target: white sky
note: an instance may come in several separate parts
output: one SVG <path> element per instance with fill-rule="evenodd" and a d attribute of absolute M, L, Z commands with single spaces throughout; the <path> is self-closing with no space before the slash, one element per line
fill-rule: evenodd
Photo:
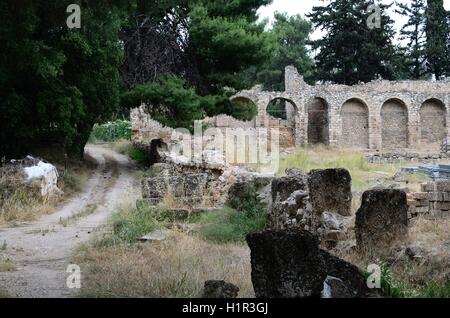
<path fill-rule="evenodd" d="M 272 4 L 268 6 L 260 8 L 258 12 L 261 19 L 268 18 L 270 22 L 273 22 L 273 16 L 276 11 L 281 12 L 285 12 L 291 15 L 299 14 L 303 16 L 307 13 L 312 11 L 313 6 L 318 6 L 326 4 L 330 1 L 328 0 L 273 0 Z M 395 22 L 396 22 L 395 27 L 398 32 L 408 19 L 393 12 L 395 6 L 393 6 L 390 11 L 390 15 Z M 315 30 L 311 36 L 312 40 L 320 38 L 324 33 L 320 30 Z M 383 0 L 383 3 L 389 4 L 394 2 L 394 0 Z M 450 0 L 445 0 L 445 7 L 450 6 Z M 399 0 L 399 2 L 407 3 L 409 0 Z"/>

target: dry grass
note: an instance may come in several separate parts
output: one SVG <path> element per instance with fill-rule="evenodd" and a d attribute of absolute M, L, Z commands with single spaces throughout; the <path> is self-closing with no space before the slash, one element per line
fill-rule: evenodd
<path fill-rule="evenodd" d="M 401 167 L 412 165 L 415 163 L 408 162 L 404 162 L 377 164 L 368 163 L 364 157 L 366 152 L 353 149 L 338 148 L 330 146 L 319 145 L 315 146 L 299 148 L 280 162 L 279 174 L 282 176 L 287 168 L 298 168 L 308 172 L 313 169 L 342 168 L 349 170 L 352 178 L 352 190 L 353 194 L 352 209 L 354 212 L 359 208 L 361 196 L 364 191 L 374 187 L 406 187 L 415 192 L 420 191 L 420 183 L 429 180 L 425 175 L 405 175 L 402 180 L 393 180 L 396 173 L 400 171 Z"/>
<path fill-rule="evenodd" d="M 93 168 L 93 165 L 88 158 L 83 162 L 77 160 L 65 159 L 63 154 L 57 155 L 56 150 L 46 150 L 38 156 L 45 158 L 50 162 L 55 165 L 59 172 L 58 186 L 64 193 L 63 195 L 46 199 L 41 198 L 38 188 L 32 185 L 22 183 L 23 177 L 19 173 L 3 170 L 0 176 L 0 224 L 17 221 L 28 221 L 33 220 L 42 215 L 53 213 L 60 204 L 78 192 L 82 190 Z M 47 157 L 44 153 L 48 153 Z"/>
<path fill-rule="evenodd" d="M 182 233 L 175 232 L 165 241 L 157 243 L 148 243 L 129 246 L 117 246 L 100 248 L 86 247 L 82 248 L 73 261 L 80 265 L 84 276 L 80 297 L 149 297 L 160 298 L 183 297 L 199 297 L 202 293 L 204 282 L 210 279 L 222 279 L 240 286 L 240 297 L 254 297 L 250 276 L 251 271 L 249 249 L 243 246 L 212 244 Z"/>
<path fill-rule="evenodd" d="M 372 259 L 368 259 L 357 253 L 354 249 L 346 250 L 338 250 L 336 255 L 356 265 L 365 271 L 367 264 L 375 263 L 381 265 L 386 276 L 385 281 L 390 283 L 389 294 L 385 296 L 402 297 L 450 297 L 450 220 L 429 220 L 422 218 L 418 218 L 410 225 L 408 241 L 403 245 L 412 247 L 417 253 L 416 257 L 410 257 L 406 255 L 404 249 L 391 249 L 391 254 L 382 258 Z"/>

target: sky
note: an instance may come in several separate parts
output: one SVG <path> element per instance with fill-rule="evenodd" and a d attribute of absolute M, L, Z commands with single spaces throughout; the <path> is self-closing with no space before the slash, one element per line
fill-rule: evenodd
<path fill-rule="evenodd" d="M 299 14 L 303 16 L 307 13 L 311 12 L 313 6 L 320 6 L 325 4 L 330 1 L 328 0 L 323 1 L 319 0 L 273 0 L 272 4 L 268 6 L 260 8 L 258 12 L 261 19 L 268 18 L 270 22 L 272 22 L 275 11 L 281 12 L 285 12 L 291 15 Z M 391 8 L 390 15 L 395 22 L 395 27 L 397 31 L 397 38 L 398 36 L 398 32 L 408 19 L 397 14 Z M 320 30 L 315 30 L 311 37 L 314 40 L 319 38 L 323 36 L 323 32 Z M 444 0 L 444 6 L 448 11 L 450 7 L 450 0 Z M 395 1 L 393 0 L 383 0 L 383 3 L 389 4 Z M 408 3 L 409 0 L 399 0 L 399 2 Z"/>

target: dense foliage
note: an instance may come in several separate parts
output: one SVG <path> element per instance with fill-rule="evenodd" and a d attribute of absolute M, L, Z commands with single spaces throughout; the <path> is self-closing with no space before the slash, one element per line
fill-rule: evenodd
<path fill-rule="evenodd" d="M 69 15 L 66 11 L 67 6 L 75 1 L 15 1 L 9 0 L 0 2 L 0 34 L 2 45 L 0 52 L 0 101 L 0 120 L 2 124 L 0 135 L 0 156 L 19 156 L 42 144 L 57 144 L 63 146 L 69 154 L 80 156 L 94 123 L 106 119 L 118 106 L 121 81 L 118 70 L 122 62 L 123 53 L 119 41 L 119 31 L 129 8 L 128 1 L 115 0 L 107 2 L 86 0 L 82 2 L 82 24 L 80 29 L 69 29 L 66 25 L 66 20 Z"/>
<path fill-rule="evenodd" d="M 426 52 L 427 66 L 430 73 L 435 75 L 437 79 L 438 79 L 444 76 L 450 76 L 450 14 L 444 10 L 443 0 L 427 0 L 426 17 L 426 24 L 425 28 L 426 34 Z"/>
<path fill-rule="evenodd" d="M 286 14 L 276 13 L 272 30 L 270 32 L 276 45 L 276 48 L 271 58 L 260 68 L 256 69 L 256 74 L 257 82 L 262 83 L 267 90 L 284 91 L 285 87 L 284 76 L 284 70 L 286 66 L 292 65 L 296 67 L 300 74 L 302 74 L 307 82 L 313 83 L 313 73 L 314 61 L 310 55 L 310 51 L 308 47 L 309 37 L 311 30 L 311 24 L 299 15 L 289 16 Z"/>
<path fill-rule="evenodd" d="M 372 0 L 332 1 L 328 4 L 315 7 L 309 16 L 310 22 L 301 17 L 276 14 L 272 29 L 263 22 L 258 22 L 257 9 L 272 0 L 162 0 L 156 1 L 134 0 L 94 1 L 90 0 L 32 1 L 0 1 L 0 38 L 2 45 L 0 51 L 0 157 L 18 157 L 33 151 L 35 147 L 56 145 L 64 148 L 69 155 L 81 156 L 94 124 L 108 121 L 136 106 L 147 103 L 150 114 L 168 126 L 191 128 L 195 119 L 223 113 L 247 120 L 257 115 L 254 105 L 230 101 L 229 97 L 235 92 L 259 82 L 269 89 L 284 90 L 284 66 L 295 65 L 311 84 L 316 80 L 350 84 L 378 79 L 428 78 L 433 74 L 438 78 L 450 76 L 450 16 L 444 9 L 442 0 L 414 0 L 409 5 L 400 5 L 400 12 L 410 19 L 401 33 L 408 45 L 400 49 L 393 44 L 393 22 L 388 15 L 387 7 L 376 1 L 382 8 L 381 29 L 367 27 L 368 7 Z M 67 6 L 74 2 L 81 6 L 81 29 L 69 29 L 66 24 Z M 309 45 L 311 27 L 324 29 L 325 36 Z"/>
<path fill-rule="evenodd" d="M 93 128 L 90 136 L 90 140 L 93 141 L 112 142 L 120 140 L 130 140 L 132 131 L 131 128 L 131 122 L 127 120 L 117 120 L 113 121 L 109 121 L 105 123 L 101 124 L 95 124 Z"/>
<path fill-rule="evenodd" d="M 232 113 L 235 108 L 228 99 L 232 88 L 240 89 L 246 86 L 239 78 L 239 72 L 266 59 L 272 48 L 264 32 L 264 25 L 256 23 L 256 10 L 270 0 L 210 1 L 197 0 L 187 1 L 164 0 L 156 2 L 139 0 L 133 1 L 118 0 L 110 1 L 17 1 L 7 0 L 0 3 L 0 34 L 2 45 L 0 53 L 0 92 L 1 106 L 0 156 L 15 157 L 21 156 L 42 144 L 63 146 L 70 155 L 81 156 L 94 124 L 108 120 L 119 111 L 119 100 L 122 88 L 133 88 L 124 95 L 124 104 L 131 107 L 148 100 L 159 101 L 152 112 L 158 115 L 160 119 L 174 125 L 189 126 L 193 119 L 209 114 Z M 73 2 L 81 4 L 81 29 L 68 29 L 66 7 Z M 136 27 L 147 23 L 152 28 L 156 28 L 154 33 Z M 136 32 L 144 42 L 135 43 Z M 135 73 L 135 69 L 142 70 L 142 77 Z M 163 51 L 147 51 L 150 47 Z M 171 58 L 161 60 L 166 55 Z M 147 68 L 144 60 L 150 63 Z"/>
<path fill-rule="evenodd" d="M 367 82 L 380 78 L 391 80 L 401 76 L 399 68 L 400 64 L 400 56 L 392 41 L 395 35 L 393 27 L 393 20 L 389 17 L 387 9 L 390 7 L 377 2 L 381 9 L 381 21 L 380 28 L 369 28 L 367 22 L 370 15 L 367 10 L 372 1 L 362 0 L 343 1 L 337 0 L 332 0 L 329 4 L 315 7 L 309 16 L 314 27 L 323 29 L 326 33 L 323 38 L 313 42 L 313 49 L 318 51 L 316 58 L 317 66 L 316 73 L 319 80 L 351 85 L 361 82 Z"/>

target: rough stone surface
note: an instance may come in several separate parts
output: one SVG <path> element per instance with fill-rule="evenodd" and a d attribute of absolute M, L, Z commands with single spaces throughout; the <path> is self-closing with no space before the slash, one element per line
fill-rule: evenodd
<path fill-rule="evenodd" d="M 310 232 L 302 230 L 288 230 L 272 231 L 268 230 L 263 232 L 247 235 L 247 241 L 251 250 L 252 282 L 257 298 L 290 298 L 319 297 L 325 293 L 330 297 L 365 297 L 369 292 L 365 284 L 365 278 L 363 274 L 357 267 L 338 258 L 319 248 L 319 241 Z M 339 284 L 330 283 L 329 278 L 331 276 L 339 280 Z"/>
<path fill-rule="evenodd" d="M 404 240 L 407 236 L 408 216 L 407 198 L 405 192 L 401 190 L 385 189 L 377 189 L 364 192 L 361 205 L 356 214 L 355 229 L 355 233 L 357 245 L 357 249 L 362 252 L 387 252 L 387 249 L 395 244 Z"/>
<path fill-rule="evenodd" d="M 348 232 L 351 227 L 350 209 L 351 205 L 351 179 L 348 171 L 340 169 L 316 170 L 307 175 L 303 171 L 296 169 L 288 169 L 284 177 L 277 178 L 272 181 L 272 203 L 269 209 L 268 224 L 269 229 L 305 229 L 317 235 L 327 248 L 331 249 L 335 247 L 338 241 L 342 241 L 348 239 Z"/>
<path fill-rule="evenodd" d="M 343 216 L 351 216 L 351 203 L 352 199 L 351 186 L 351 177 L 349 171 L 344 169 L 327 169 L 325 170 L 312 170 L 308 175 L 308 184 L 311 202 L 314 212 L 320 215 L 326 211 L 332 211 Z"/>
<path fill-rule="evenodd" d="M 204 287 L 203 298 L 237 298 L 238 296 L 239 288 L 231 283 L 228 283 L 222 280 L 209 280 L 205 282 Z"/>
<path fill-rule="evenodd" d="M 280 298 L 319 297 L 323 288 L 323 282 L 327 275 L 324 262 L 319 253 L 318 240 L 310 233 L 306 231 L 289 231 L 267 231 L 260 233 L 248 234 L 247 241 L 251 250 L 252 280 L 256 298 Z"/>
<path fill-rule="evenodd" d="M 407 193 L 408 211 L 408 218 L 410 219 L 421 216 L 430 219 L 450 219 L 450 180 L 437 180 L 434 182 L 428 182 L 421 185 L 422 192 Z"/>
<path fill-rule="evenodd" d="M 449 117 L 450 91 L 450 81 L 392 81 L 378 80 L 368 83 L 351 86 L 330 84 L 308 85 L 294 67 L 290 66 L 285 69 L 285 84 L 286 90 L 282 92 L 263 91 L 261 86 L 256 86 L 252 89 L 240 92 L 234 98 L 251 100 L 258 108 L 258 115 L 254 123 L 267 127 L 291 124 L 294 128 L 292 132 L 296 145 L 314 144 L 318 142 L 364 149 L 377 149 L 430 147 L 437 150 L 443 138 L 448 135 Z M 267 106 L 273 99 L 283 99 L 293 104 L 295 111 L 292 118 L 274 124 L 271 116 L 266 112 Z"/>

